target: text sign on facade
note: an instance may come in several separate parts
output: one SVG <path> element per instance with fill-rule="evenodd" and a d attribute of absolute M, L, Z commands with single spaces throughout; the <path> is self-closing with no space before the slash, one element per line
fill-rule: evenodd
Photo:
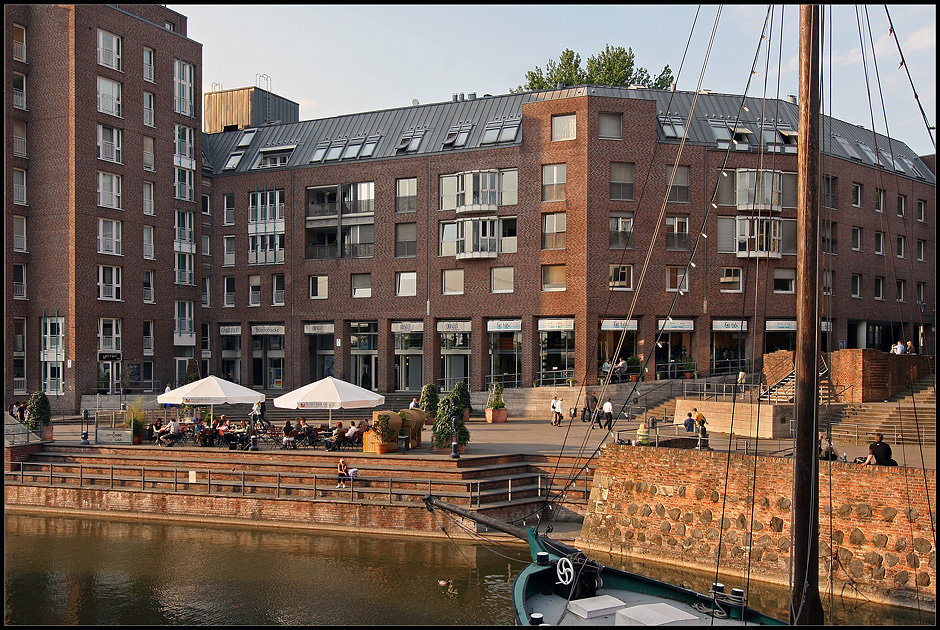
<path fill-rule="evenodd" d="M 230 325 L 226 326 L 224 325 L 219 327 L 219 334 L 222 336 L 241 336 L 241 325 Z"/>
<path fill-rule="evenodd" d="M 659 330 L 664 331 L 694 331 L 694 320 L 665 320 L 659 319 L 658 324 Z"/>
<path fill-rule="evenodd" d="M 712 331 L 747 331 L 747 322 L 743 320 L 712 320 Z"/>
<path fill-rule="evenodd" d="M 102 428 L 98 428 L 96 432 L 96 443 L 113 444 L 132 444 L 132 430 L 128 429 Z"/>
<path fill-rule="evenodd" d="M 437 332 L 471 332 L 471 321 L 437 321 Z"/>
<path fill-rule="evenodd" d="M 638 330 L 638 324 L 637 320 L 615 319 L 605 319 L 601 321 L 601 331 L 621 331 L 625 329 L 629 331 L 634 331 Z"/>
<path fill-rule="evenodd" d="M 487 320 L 487 332 L 516 332 L 522 330 L 522 319 L 517 319 L 515 320 Z"/>
<path fill-rule="evenodd" d="M 321 324 L 304 324 L 304 333 L 309 335 L 330 334 L 334 334 L 334 323 L 323 323 Z"/>
<path fill-rule="evenodd" d="M 251 328 L 251 335 L 284 335 L 285 327 L 282 325 L 253 325 Z"/>
<path fill-rule="evenodd" d="M 569 331 L 574 330 L 575 319 L 571 318 L 566 318 L 564 319 L 542 319 L 538 320 L 538 331 Z"/>
<path fill-rule="evenodd" d="M 391 333 L 397 333 L 423 332 L 423 321 L 400 321 L 400 322 L 391 322 Z"/>

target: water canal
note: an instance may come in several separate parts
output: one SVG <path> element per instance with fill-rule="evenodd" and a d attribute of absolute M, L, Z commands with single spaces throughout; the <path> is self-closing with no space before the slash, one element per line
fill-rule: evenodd
<path fill-rule="evenodd" d="M 294 531 L 264 528 L 239 528 L 7 513 L 5 517 L 5 625 L 267 625 L 499 625 L 512 624 L 511 581 L 528 557 L 527 549 L 517 545 L 494 547 L 493 551 L 477 544 L 422 538 L 405 539 L 352 533 Z M 837 599 L 835 624 L 935 624 L 935 615 Z M 785 618 L 786 593 L 758 590 L 752 585 L 752 605 Z M 696 588 L 708 583 L 709 576 L 678 573 L 662 577 Z M 616 566 L 614 557 L 602 560 Z"/>

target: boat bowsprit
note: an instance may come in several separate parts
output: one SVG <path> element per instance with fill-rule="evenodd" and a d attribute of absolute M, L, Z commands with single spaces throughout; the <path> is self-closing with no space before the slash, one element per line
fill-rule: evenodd
<path fill-rule="evenodd" d="M 685 625 L 716 624 L 786 625 L 781 621 L 746 607 L 744 592 L 736 589 L 727 595 L 722 585 L 716 584 L 708 595 L 630 572 L 605 566 L 588 557 L 578 549 L 539 534 L 535 526 L 525 530 L 470 510 L 449 504 L 429 495 L 424 500 L 429 510 L 440 509 L 466 518 L 528 541 L 532 560 L 516 577 L 513 586 L 513 605 L 518 625 Z"/>

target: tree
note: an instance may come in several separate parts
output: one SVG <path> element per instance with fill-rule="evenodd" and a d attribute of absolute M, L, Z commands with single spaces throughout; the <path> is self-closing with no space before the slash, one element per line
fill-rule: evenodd
<path fill-rule="evenodd" d="M 26 419 L 27 424 L 30 430 L 36 430 L 40 427 L 44 426 L 51 421 L 51 410 L 47 395 L 42 391 L 34 391 L 27 404 Z"/>
<path fill-rule="evenodd" d="M 196 381 L 200 379 L 199 370 L 199 365 L 197 360 L 193 357 L 194 358 L 190 358 L 187 366 L 187 370 L 185 375 L 183 384 L 187 384 Z"/>
<path fill-rule="evenodd" d="M 560 84 L 568 85 L 589 84 L 621 86 L 642 85 L 656 89 L 667 89 L 674 80 L 668 64 L 654 80 L 646 68 L 635 66 L 635 56 L 631 48 L 613 47 L 608 44 L 602 52 L 588 58 L 586 69 L 581 69 L 581 56 L 569 49 L 565 49 L 561 54 L 558 62 L 551 60 L 547 61 L 545 73 L 540 67 L 526 73 L 526 83 L 511 91 L 518 92 L 553 88 Z"/>

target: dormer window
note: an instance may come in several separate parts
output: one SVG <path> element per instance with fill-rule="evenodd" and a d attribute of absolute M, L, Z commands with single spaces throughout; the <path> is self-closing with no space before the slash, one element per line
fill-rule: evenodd
<path fill-rule="evenodd" d="M 287 165 L 294 149 L 294 146 L 281 146 L 265 148 L 260 150 L 256 168 L 267 168 L 282 167 Z"/>
<path fill-rule="evenodd" d="M 322 161 L 326 152 L 329 147 L 329 142 L 322 142 L 318 144 L 310 161 L 311 163 L 316 162 Z"/>
<path fill-rule="evenodd" d="M 342 154 L 342 152 L 346 145 L 346 141 L 344 138 L 343 140 L 337 141 L 332 144 L 326 152 L 324 160 L 327 161 L 338 160 Z"/>
<path fill-rule="evenodd" d="M 367 138 L 359 155 L 360 158 L 372 157 L 374 153 L 375 149 L 380 138 L 380 136 L 376 135 L 374 136 L 370 136 Z"/>
<path fill-rule="evenodd" d="M 363 138 L 353 139 L 346 147 L 342 155 L 341 159 L 352 159 L 357 158 L 363 146 Z"/>

